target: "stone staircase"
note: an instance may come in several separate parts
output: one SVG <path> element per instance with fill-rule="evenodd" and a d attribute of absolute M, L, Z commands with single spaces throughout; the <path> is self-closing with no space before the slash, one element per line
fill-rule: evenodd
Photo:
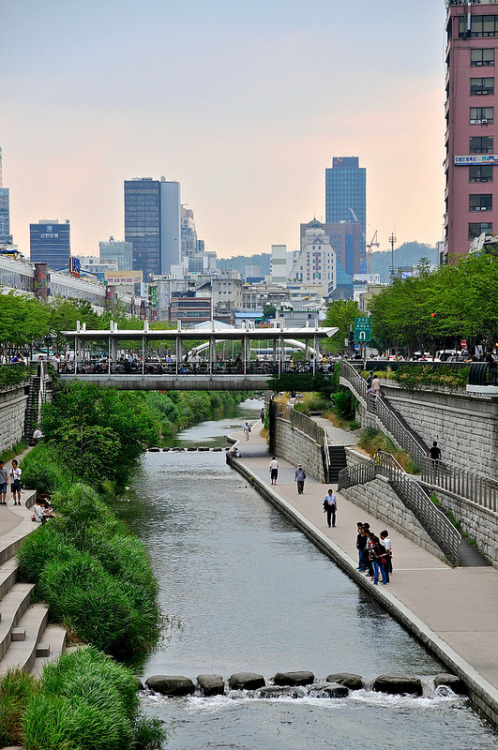
<path fill-rule="evenodd" d="M 53 625 L 47 625 L 48 609 L 44 604 L 30 604 L 34 584 L 18 583 L 17 578 L 17 565 L 16 554 L 24 538 L 38 527 L 31 520 L 30 506 L 34 503 L 35 491 L 24 490 L 22 494 L 23 503 L 20 507 L 8 508 L 9 518 L 2 525 L 2 507 L 0 514 L 0 675 L 9 669 L 19 667 L 30 673 L 39 674 L 46 663 L 59 657 L 65 647 L 66 633 L 64 628 Z M 19 516 L 18 524 L 11 514 Z"/>

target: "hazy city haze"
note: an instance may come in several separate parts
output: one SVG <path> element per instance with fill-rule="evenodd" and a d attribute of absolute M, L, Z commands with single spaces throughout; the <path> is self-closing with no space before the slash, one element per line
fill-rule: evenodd
<path fill-rule="evenodd" d="M 11 231 L 22 252 L 29 253 L 29 223 L 44 218 L 71 221 L 72 254 L 98 254 L 98 240 L 124 237 L 123 180 L 146 176 L 180 181 L 182 201 L 193 208 L 199 237 L 222 257 L 238 253 L 269 252 L 272 243 L 286 243 L 289 250 L 299 247 L 299 222 L 325 218 L 325 168 L 331 166 L 332 156 L 355 155 L 367 170 L 367 237 L 378 228 L 382 250 L 395 226 L 399 243 L 412 240 L 432 243 L 442 238 L 444 131 L 444 0 L 357 0 L 348 4 L 331 0 L 250 0 L 183 0 L 182 4 L 168 0 L 44 0 L 0 0 L 0 21 L 2 30 L 0 144 L 3 148 L 3 184 L 10 188 Z"/>

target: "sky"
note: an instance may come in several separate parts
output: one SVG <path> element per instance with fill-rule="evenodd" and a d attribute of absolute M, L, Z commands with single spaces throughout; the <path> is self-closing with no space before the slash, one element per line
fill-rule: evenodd
<path fill-rule="evenodd" d="M 0 0 L 0 26 L 3 43 L 0 52 L 0 145 L 3 150 L 3 185 L 10 188 L 11 232 L 21 251 L 29 255 L 29 223 L 44 219 L 70 219 L 72 255 L 98 255 L 98 241 L 124 238 L 124 180 L 140 176 L 180 181 L 182 202 L 193 208 L 198 236 L 221 257 L 271 251 L 271 244 L 286 244 L 289 251 L 299 247 L 299 224 L 315 217 L 325 221 L 325 171 L 334 156 L 357 156 L 367 171 L 367 240 L 377 229 L 382 250 L 389 247 L 388 238 L 394 230 L 399 244 L 412 240 L 432 244 L 442 239 L 444 175 L 444 0 L 204 0 Z"/>

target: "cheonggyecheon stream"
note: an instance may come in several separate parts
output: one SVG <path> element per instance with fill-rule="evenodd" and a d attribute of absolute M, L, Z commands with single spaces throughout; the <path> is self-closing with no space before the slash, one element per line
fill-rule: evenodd
<path fill-rule="evenodd" d="M 163 612 L 178 619 L 182 627 L 170 628 L 166 638 L 143 666 L 143 679 L 156 674 L 184 675 L 195 680 L 200 673 L 218 673 L 226 679 L 234 672 L 258 672 L 270 679 L 277 671 L 310 670 L 322 681 L 331 672 L 354 672 L 368 681 L 383 673 L 400 671 L 423 677 L 425 694 L 419 698 L 389 696 L 369 690 L 353 691 L 344 699 L 314 697 L 263 699 L 252 693 L 231 691 L 226 696 L 167 698 L 153 694 L 143 697 L 144 710 L 166 722 L 169 737 L 164 747 L 173 750 L 228 748 L 235 750 L 294 750 L 313 749 L 424 750 L 497 750 L 498 733 L 462 698 L 441 687 L 435 692 L 431 676 L 447 670 L 370 597 L 249 486 L 247 482 L 225 464 L 225 452 L 165 452 L 144 454 L 141 470 L 119 506 L 122 517 L 146 543 L 159 584 Z M 226 445 L 225 436 L 237 430 L 246 418 L 257 418 L 262 402 L 250 399 L 236 408 L 230 417 L 197 425 L 176 438 L 177 446 Z"/>

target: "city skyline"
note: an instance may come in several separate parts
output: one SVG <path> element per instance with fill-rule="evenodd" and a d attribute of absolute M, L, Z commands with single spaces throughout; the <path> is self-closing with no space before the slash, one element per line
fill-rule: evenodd
<path fill-rule="evenodd" d="M 321 0 L 289 4 L 281 0 L 244 6 L 227 1 L 188 0 L 182 6 L 151 0 L 145 7 L 134 0 L 124 5 L 114 0 L 73 5 L 57 0 L 41 5 L 33 0 L 4 0 L 0 13 L 3 30 L 16 54 L 4 53 L 2 83 L 4 106 L 0 115 L 4 186 L 10 189 L 11 232 L 22 252 L 29 253 L 29 223 L 58 215 L 71 220 L 72 252 L 79 255 L 97 254 L 99 242 L 111 235 L 124 240 L 123 180 L 162 174 L 181 183 L 182 201 L 195 211 L 197 232 L 220 257 L 271 251 L 271 244 L 286 244 L 289 250 L 299 248 L 299 223 L 325 218 L 324 172 L 334 156 L 358 156 L 367 173 L 367 239 L 378 229 L 382 249 L 388 249 L 388 236 L 395 228 L 398 244 L 414 240 L 433 244 L 442 238 L 444 175 L 444 1 L 423 0 L 413 3 L 360 0 L 352 7 L 339 8 Z"/>

